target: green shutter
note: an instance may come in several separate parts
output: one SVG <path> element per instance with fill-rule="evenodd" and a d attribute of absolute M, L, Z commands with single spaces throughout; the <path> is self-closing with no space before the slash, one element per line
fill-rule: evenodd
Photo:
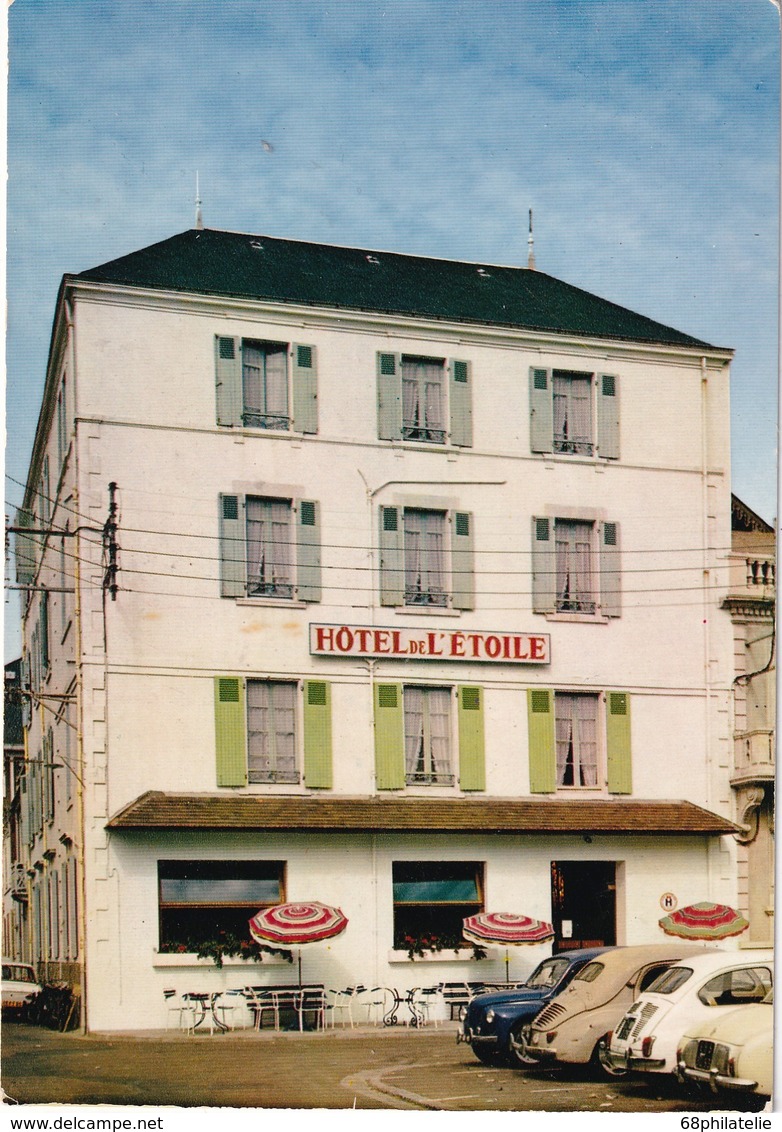
<path fill-rule="evenodd" d="M 332 787 L 332 735 L 331 712 L 331 686 L 328 682 L 317 680 L 304 680 L 303 732 L 304 758 L 304 783 L 309 788 L 328 789 Z"/>
<path fill-rule="evenodd" d="M 306 434 L 316 434 L 318 430 L 317 361 L 317 351 L 314 345 L 293 344 L 292 349 L 292 430 Z"/>
<path fill-rule="evenodd" d="M 532 367 L 530 371 L 530 440 L 532 452 L 551 453 L 553 448 L 553 399 L 551 371 Z"/>
<path fill-rule="evenodd" d="M 535 793 L 552 793 L 556 791 L 555 720 L 554 709 L 554 693 L 550 689 L 528 689 L 528 737 L 530 792 Z"/>
<path fill-rule="evenodd" d="M 534 612 L 543 613 L 554 613 L 556 606 L 556 560 L 555 553 L 554 520 L 547 517 L 532 517 L 532 607 Z"/>
<path fill-rule="evenodd" d="M 380 506 L 379 511 L 380 521 L 379 562 L 380 584 L 380 604 L 386 606 L 401 606 L 404 602 L 404 569 L 403 536 L 404 513 L 401 507 Z"/>
<path fill-rule="evenodd" d="M 240 338 L 215 335 L 215 365 L 217 424 L 224 426 L 241 426 L 243 418 L 243 394 L 242 349 Z"/>
<path fill-rule="evenodd" d="M 483 688 L 474 686 L 458 686 L 457 691 L 459 751 L 459 781 L 461 789 L 465 791 L 486 791 L 485 767 L 485 756 Z"/>
<path fill-rule="evenodd" d="M 621 613 L 621 553 L 619 524 L 615 522 L 603 522 L 600 526 L 600 610 L 605 617 L 619 617 Z"/>
<path fill-rule="evenodd" d="M 245 536 L 242 498 L 237 495 L 221 494 L 219 498 L 220 568 L 221 597 L 242 597 L 246 595 Z"/>
<path fill-rule="evenodd" d="M 402 394 L 401 361 L 400 354 L 377 352 L 377 363 L 378 435 L 380 439 L 399 440 L 402 433 Z"/>
<path fill-rule="evenodd" d="M 17 531 L 15 536 L 16 582 L 21 585 L 31 585 L 34 581 L 36 573 L 37 558 L 36 551 L 36 537 Z M 15 523 L 16 528 L 32 528 L 34 524 L 34 515 L 30 510 L 21 509 L 16 512 Z"/>
<path fill-rule="evenodd" d="M 297 523 L 297 596 L 301 601 L 318 602 L 322 599 L 320 514 L 319 504 L 315 501 L 299 500 L 296 505 Z"/>
<path fill-rule="evenodd" d="M 454 608 L 462 610 L 472 610 L 475 606 L 474 564 L 473 545 L 473 514 L 465 512 L 455 512 L 453 517 L 452 536 L 452 603 Z"/>
<path fill-rule="evenodd" d="M 49 625 L 49 596 L 48 591 L 44 590 L 41 594 L 40 605 L 40 638 L 41 668 L 44 673 L 48 673 L 50 666 Z"/>
<path fill-rule="evenodd" d="M 247 771 L 245 741 L 244 685 L 241 679 L 234 677 L 219 676 L 214 679 L 215 691 L 215 723 L 217 786 L 244 786 L 247 782 Z"/>
<path fill-rule="evenodd" d="M 619 427 L 619 380 L 617 376 L 603 374 L 598 376 L 597 420 L 598 426 L 598 455 L 603 458 L 610 459 L 618 459 L 620 454 L 619 447 L 620 440 Z"/>
<path fill-rule="evenodd" d="M 630 695 L 622 692 L 608 692 L 606 698 L 607 777 L 609 793 L 628 794 L 632 792 L 631 728 L 630 713 Z"/>
<path fill-rule="evenodd" d="M 472 447 L 472 386 L 471 363 L 467 361 L 451 360 L 449 364 L 450 376 L 450 441 L 454 446 Z"/>
<path fill-rule="evenodd" d="M 381 790 L 391 790 L 405 788 L 403 689 L 401 683 L 375 683 L 374 688 L 374 720 L 376 789 Z"/>

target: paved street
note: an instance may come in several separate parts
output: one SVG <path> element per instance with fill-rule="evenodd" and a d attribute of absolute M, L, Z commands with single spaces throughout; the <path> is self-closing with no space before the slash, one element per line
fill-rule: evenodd
<path fill-rule="evenodd" d="M 420 1030 L 393 1029 L 330 1031 L 326 1033 L 249 1033 L 188 1037 L 175 1033 L 83 1037 L 10 1023 L 3 1027 L 2 1082 L 7 1103 L 30 1104 L 52 1103 L 277 1108 L 464 1110 L 652 1112 L 711 1111 L 713 1102 L 687 1099 L 680 1092 L 639 1081 L 600 1082 L 562 1069 L 526 1073 L 486 1068 L 475 1059 L 468 1047 L 456 1044 L 454 1027 Z"/>

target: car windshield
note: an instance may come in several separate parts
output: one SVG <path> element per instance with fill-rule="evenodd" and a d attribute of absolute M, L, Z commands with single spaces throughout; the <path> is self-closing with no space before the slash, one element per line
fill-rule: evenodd
<path fill-rule="evenodd" d="M 531 987 L 549 988 L 555 986 L 561 979 L 569 966 L 569 961 L 565 959 L 558 959 L 554 958 L 543 961 L 528 979 L 525 985 Z"/>
<path fill-rule="evenodd" d="M 35 983 L 35 976 L 31 969 L 25 966 L 8 964 L 2 964 L 2 979 L 30 983 Z"/>
<path fill-rule="evenodd" d="M 685 967 L 671 967 L 662 973 L 645 988 L 645 992 L 665 994 L 669 994 L 676 990 L 685 983 L 686 983 L 693 973 L 692 969 Z"/>
<path fill-rule="evenodd" d="M 575 977 L 574 981 L 593 982 L 604 969 L 604 964 L 594 961 L 587 964 Z"/>

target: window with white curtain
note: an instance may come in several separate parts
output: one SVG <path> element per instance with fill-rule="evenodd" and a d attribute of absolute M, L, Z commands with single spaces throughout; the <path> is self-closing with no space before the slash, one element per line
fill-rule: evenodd
<path fill-rule="evenodd" d="M 445 370 L 443 359 L 403 356 L 401 362 L 403 411 L 402 434 L 404 439 L 427 441 L 444 445 L 446 437 L 444 376 Z"/>
<path fill-rule="evenodd" d="M 299 779 L 297 760 L 297 729 L 296 725 L 298 686 L 295 682 L 248 680 L 246 685 L 248 750 L 248 783 L 297 783 Z"/>
<path fill-rule="evenodd" d="M 557 784 L 561 787 L 598 787 L 598 696 L 593 694 L 555 692 L 555 720 Z"/>
<path fill-rule="evenodd" d="M 294 590 L 292 531 L 292 501 L 288 500 L 268 498 L 247 497 L 246 504 L 247 544 L 247 596 L 258 596 L 292 598 Z"/>
<path fill-rule="evenodd" d="M 451 691 L 447 688 L 430 688 L 405 685 L 403 694 L 405 729 L 405 777 L 407 785 L 452 785 L 454 781 L 451 756 Z"/>
<path fill-rule="evenodd" d="M 592 374 L 555 370 L 552 374 L 554 427 L 553 432 L 553 451 L 560 453 L 592 455 L 594 450 L 592 392 Z"/>
<path fill-rule="evenodd" d="M 556 610 L 562 612 L 594 613 L 596 609 L 596 594 L 593 556 L 594 523 L 586 521 L 557 519 L 555 523 L 556 579 Z"/>
<path fill-rule="evenodd" d="M 280 430 L 287 430 L 290 426 L 288 387 L 288 344 L 242 340 L 243 422 L 246 426 Z"/>
<path fill-rule="evenodd" d="M 444 607 L 448 605 L 445 571 L 446 514 L 442 512 L 407 508 L 404 513 L 405 604 Z"/>

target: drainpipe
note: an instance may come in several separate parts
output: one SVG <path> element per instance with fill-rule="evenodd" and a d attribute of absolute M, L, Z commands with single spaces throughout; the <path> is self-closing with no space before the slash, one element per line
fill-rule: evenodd
<path fill-rule="evenodd" d="M 701 386 L 701 486 L 702 534 L 703 633 L 703 653 L 705 702 L 704 715 L 704 734 L 708 805 L 713 805 L 713 765 L 711 745 L 712 737 L 711 731 L 712 687 L 710 663 L 711 642 L 710 621 L 712 613 L 712 597 L 709 584 L 711 575 L 709 553 L 708 488 L 708 461 L 709 457 L 708 434 L 708 382 L 707 359 L 701 355 L 700 364 Z M 710 847 L 707 851 L 707 886 L 709 899 L 713 899 L 713 853 Z"/>

